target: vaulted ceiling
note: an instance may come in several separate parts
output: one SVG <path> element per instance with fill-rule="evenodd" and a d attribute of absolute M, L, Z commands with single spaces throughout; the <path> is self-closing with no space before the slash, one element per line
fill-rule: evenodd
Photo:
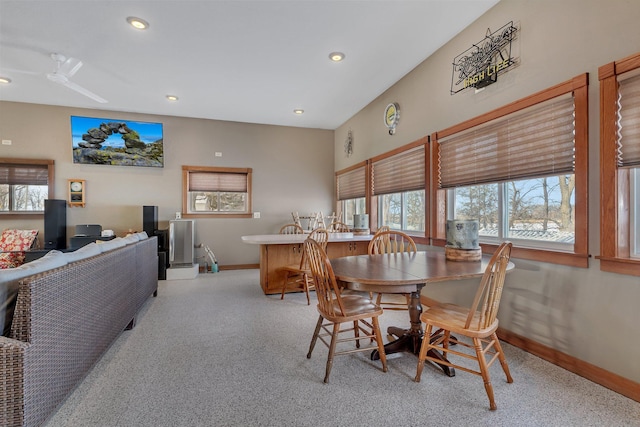
<path fill-rule="evenodd" d="M 41 0 L 0 0 L 0 76 L 11 79 L 11 84 L 0 84 L 0 100 L 131 112 L 326 129 L 336 129 L 495 4 L 499 0 L 265 0 L 201 1 Z M 68 80 L 109 101 L 101 104 L 46 77 L 57 67 L 51 53 L 57 53 L 82 61 L 83 65 Z M 146 30 L 135 30 L 126 20 L 133 15 L 150 23 Z M 346 55 L 342 62 L 331 62 L 330 52 L 341 52 Z M 168 101 L 166 95 L 177 95 L 178 101 Z M 303 114 L 294 114 L 295 108 L 304 110 Z"/>

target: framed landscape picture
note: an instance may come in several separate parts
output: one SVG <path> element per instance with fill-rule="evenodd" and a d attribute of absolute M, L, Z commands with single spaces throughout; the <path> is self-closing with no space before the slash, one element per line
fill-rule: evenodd
<path fill-rule="evenodd" d="M 71 116 L 71 126 L 73 163 L 151 167 L 163 167 L 164 163 L 163 148 L 163 128 L 162 123 L 157 123 L 110 119 L 75 116 Z"/>

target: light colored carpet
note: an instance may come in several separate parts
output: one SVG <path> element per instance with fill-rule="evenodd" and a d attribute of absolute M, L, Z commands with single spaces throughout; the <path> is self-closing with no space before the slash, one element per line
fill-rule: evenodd
<path fill-rule="evenodd" d="M 75 426 L 362 426 L 388 424 L 396 426 L 440 425 L 453 426 L 640 426 L 640 404 L 509 345 L 504 346 L 514 383 L 507 384 L 498 362 L 490 369 L 498 411 L 490 411 L 481 378 L 461 371 L 451 379 L 429 364 L 424 370 L 421 383 L 415 383 L 416 357 L 410 354 L 391 355 L 387 374 L 381 371 L 379 362 L 369 361 L 367 352 L 335 358 L 329 384 L 323 384 L 327 348 L 319 342 L 310 360 L 306 355 L 317 317 L 315 305 L 307 306 L 304 293 L 287 294 L 282 302 L 279 295 L 265 296 L 260 289 L 258 270 L 240 270 L 201 275 L 193 280 L 160 281 L 159 294 L 144 306 L 134 329 L 123 333 L 105 355 L 48 422 L 46 427 Z M 388 312 L 380 318 L 382 328 L 408 325 L 407 312 Z"/>

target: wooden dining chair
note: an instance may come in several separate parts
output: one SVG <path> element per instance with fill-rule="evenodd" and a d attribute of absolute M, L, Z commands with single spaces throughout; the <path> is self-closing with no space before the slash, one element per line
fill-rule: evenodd
<path fill-rule="evenodd" d="M 279 234 L 303 234 L 304 232 L 303 228 L 300 226 L 296 224 L 290 223 L 292 224 L 286 224 L 281 227 L 279 231 Z"/>
<path fill-rule="evenodd" d="M 503 242 L 493 255 L 486 269 L 470 308 L 463 307 L 453 304 L 439 304 L 429 308 L 419 317 L 426 325 L 419 356 L 415 381 L 419 383 L 425 360 L 456 368 L 482 377 L 492 411 L 497 408 L 488 369 L 498 359 L 509 383 L 513 382 L 504 354 L 496 333 L 498 325 L 497 314 L 512 246 L 511 242 Z M 476 360 L 479 370 L 455 364 L 448 359 L 448 353 L 468 359 Z M 429 355 L 430 349 L 442 353 L 443 358 L 435 358 Z M 471 340 L 473 344 L 459 340 L 456 336 L 464 336 Z M 458 351 L 451 349 L 450 344 L 457 344 Z M 435 327 L 437 332 L 431 336 Z M 486 360 L 487 354 L 491 359 Z"/>
<path fill-rule="evenodd" d="M 351 231 L 348 225 L 344 223 L 340 222 L 332 222 L 328 228 L 329 232 L 334 232 L 338 233 L 349 232 Z"/>
<path fill-rule="evenodd" d="M 310 305 L 310 298 L 309 291 L 315 289 L 314 282 L 310 269 L 307 255 L 303 245 L 303 252 L 301 258 L 300 263 L 281 267 L 280 270 L 284 272 L 285 276 L 282 289 L 281 300 L 284 299 L 285 292 L 293 288 L 298 289 L 304 289 L 307 299 L 307 304 Z M 326 251 L 326 247 L 328 240 L 328 231 L 325 229 L 315 229 L 310 233 L 308 238 L 312 239 L 319 243 L 322 249 Z"/>
<path fill-rule="evenodd" d="M 342 296 L 338 286 L 328 257 L 318 242 L 308 237 L 304 243 L 312 274 L 315 282 L 319 316 L 306 358 L 310 358 L 318 338 L 329 348 L 324 383 L 328 382 L 333 362 L 334 356 L 350 354 L 357 352 L 366 352 L 377 349 L 379 353 L 383 372 L 387 372 L 387 365 L 386 356 L 379 325 L 378 318 L 383 312 L 381 308 L 365 296 L 353 294 Z M 343 348 L 337 349 L 338 345 L 349 341 L 355 341 L 355 348 Z M 363 338 L 376 343 L 375 346 L 360 347 L 360 342 Z M 340 328 L 343 323 L 349 323 L 350 327 L 344 329 Z M 353 331 L 353 337 L 343 335 L 340 339 L 339 334 L 347 334 Z M 332 338 L 327 342 L 328 336 Z"/>
<path fill-rule="evenodd" d="M 391 253 L 400 253 L 405 252 L 415 254 L 417 251 L 417 246 L 411 237 L 404 232 L 385 229 L 379 229 L 369 243 L 368 250 L 369 255 Z M 408 310 L 408 306 L 410 299 L 410 294 L 403 294 L 406 302 L 382 301 L 383 293 L 378 293 L 376 300 L 377 304 L 388 310 Z"/>

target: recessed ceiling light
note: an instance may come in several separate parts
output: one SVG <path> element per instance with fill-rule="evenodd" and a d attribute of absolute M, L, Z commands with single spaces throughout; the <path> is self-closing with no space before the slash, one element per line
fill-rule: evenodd
<path fill-rule="evenodd" d="M 177 96 L 173 95 L 166 95 L 166 98 L 170 101 L 178 101 L 179 98 Z"/>
<path fill-rule="evenodd" d="M 11 79 L 7 77 L 0 77 L 0 83 L 4 84 L 8 84 L 11 83 Z"/>
<path fill-rule="evenodd" d="M 329 58 L 333 61 L 335 62 L 339 62 L 343 60 L 345 58 L 345 54 L 341 52 L 333 52 L 329 54 Z"/>
<path fill-rule="evenodd" d="M 294 114 L 301 115 L 305 112 L 304 111 L 303 109 L 295 109 L 293 110 Z"/>
<path fill-rule="evenodd" d="M 134 17 L 127 17 L 126 19 L 129 24 L 135 28 L 140 30 L 144 30 L 148 28 L 150 24 L 146 21 L 140 18 Z"/>

